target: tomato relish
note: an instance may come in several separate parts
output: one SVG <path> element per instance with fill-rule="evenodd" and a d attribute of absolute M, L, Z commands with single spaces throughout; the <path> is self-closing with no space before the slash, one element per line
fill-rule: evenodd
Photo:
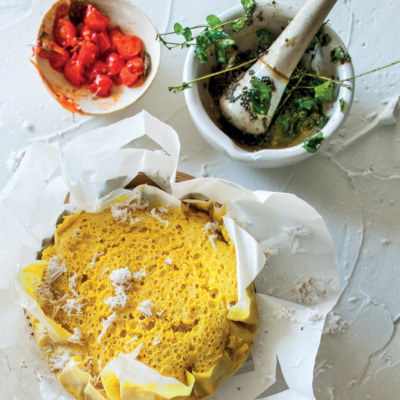
<path fill-rule="evenodd" d="M 144 50 L 142 40 L 137 36 L 124 34 L 119 26 L 110 28 L 110 19 L 92 5 L 81 2 L 73 2 L 69 8 L 62 13 L 56 13 L 56 18 L 53 29 L 53 41 L 47 33 L 43 33 L 37 43 L 36 54 L 42 58 L 48 59 L 52 68 L 63 73 L 66 78 L 73 86 L 78 87 L 87 84 L 89 89 L 93 92 L 95 96 L 104 97 L 110 96 L 113 84 L 118 85 L 132 86 L 145 76 L 147 68 L 145 64 L 149 64 L 149 56 Z"/>

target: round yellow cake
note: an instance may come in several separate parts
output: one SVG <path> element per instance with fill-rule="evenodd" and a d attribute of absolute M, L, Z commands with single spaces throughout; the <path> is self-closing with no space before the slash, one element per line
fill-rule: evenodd
<path fill-rule="evenodd" d="M 161 204 L 136 201 L 127 204 L 123 199 L 97 213 L 82 212 L 66 216 L 56 229 L 53 243 L 42 252 L 41 261 L 27 267 L 20 276 L 26 290 L 36 301 L 47 318 L 60 332 L 64 332 L 64 340 L 57 338 L 36 318 L 32 316 L 32 322 L 42 354 L 65 388 L 78 399 L 108 398 L 122 400 L 133 398 L 123 394 L 114 376 L 102 374 L 103 368 L 120 354 L 130 354 L 136 350 L 136 359 L 165 377 L 175 378 L 182 384 L 190 388 L 185 395 L 162 395 L 143 388 L 141 398 L 181 398 L 202 399 L 210 396 L 216 388 L 242 365 L 250 352 L 256 332 L 258 320 L 253 285 L 246 290 L 248 306 L 240 318 L 230 318 L 228 310 L 238 302 L 235 249 L 220 218 L 191 206 L 184 206 L 179 209 L 168 208 Z M 135 393 L 140 393 L 140 384 Z"/>

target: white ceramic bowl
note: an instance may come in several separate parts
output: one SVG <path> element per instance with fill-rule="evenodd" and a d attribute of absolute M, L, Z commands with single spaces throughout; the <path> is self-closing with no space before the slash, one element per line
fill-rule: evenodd
<path fill-rule="evenodd" d="M 186 103 L 194 123 L 201 134 L 210 145 L 224 152 L 230 157 L 254 167 L 265 168 L 283 167 L 297 163 L 313 155 L 304 149 L 303 144 L 299 144 L 295 146 L 282 149 L 265 149 L 252 152 L 239 147 L 233 140 L 220 129 L 218 120 L 221 116 L 219 108 L 215 107 L 204 80 L 192 85 L 194 88 L 184 90 Z M 323 30 L 330 35 L 332 39 L 328 46 L 320 47 L 313 64 L 318 74 L 325 76 L 335 76 L 342 80 L 354 76 L 353 67 L 351 61 L 343 64 L 332 64 L 330 56 L 331 50 L 340 45 L 346 51 L 346 47 L 340 38 L 327 24 Z M 284 6 L 273 5 L 271 3 L 257 6 L 253 24 L 245 29 L 254 32 L 262 27 L 278 36 L 282 30 L 295 15 L 297 10 Z M 339 129 L 349 111 L 353 98 L 353 81 L 349 81 L 350 90 L 340 85 L 336 90 L 334 101 L 324 108 L 324 113 L 331 118 L 322 130 L 324 138 L 327 139 Z M 184 66 L 183 81 L 187 82 L 211 72 L 213 61 L 206 64 L 200 64 L 195 55 L 194 49 L 190 48 Z M 256 34 L 251 34 L 237 39 L 239 49 L 244 50 L 250 47 L 256 48 Z M 231 8 L 218 16 L 223 21 L 228 21 L 243 15 L 242 6 Z M 344 110 L 340 110 L 339 99 L 343 99 L 345 103 Z"/>
<path fill-rule="evenodd" d="M 145 13 L 129 0 L 96 0 L 92 4 L 110 19 L 110 27 L 119 25 L 125 35 L 137 35 L 142 39 L 146 52 L 151 56 L 151 70 L 143 84 L 136 87 L 117 86 L 113 85 L 111 94 L 108 98 L 93 97 L 93 93 L 89 90 L 87 84 L 79 88 L 72 86 L 62 73 L 55 70 L 50 66 L 49 60 L 36 56 L 35 61 L 44 84 L 54 98 L 72 112 L 77 107 L 82 113 L 92 115 L 101 115 L 113 113 L 121 110 L 135 103 L 148 89 L 152 83 L 158 71 L 160 62 L 160 45 L 156 38 L 156 30 Z M 53 39 L 53 28 L 56 17 L 56 11 L 60 4 L 71 5 L 71 0 L 60 0 L 54 3 L 43 19 L 38 34 L 39 39 L 44 31 Z"/>

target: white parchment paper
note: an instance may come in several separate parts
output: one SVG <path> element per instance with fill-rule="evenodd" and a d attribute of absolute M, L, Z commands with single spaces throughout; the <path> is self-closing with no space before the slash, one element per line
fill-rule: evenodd
<path fill-rule="evenodd" d="M 57 219 L 65 208 L 64 200 L 70 192 L 70 207 L 90 211 L 98 210 L 105 196 L 129 183 L 140 172 L 144 172 L 166 192 L 179 199 L 195 198 L 208 199 L 226 205 L 225 225 L 235 246 L 238 260 L 238 287 L 243 288 L 255 279 L 260 317 L 258 333 L 251 357 L 240 371 L 219 389 L 212 398 L 233 400 L 263 398 L 263 393 L 274 383 L 278 360 L 288 388 L 285 392 L 267 397 L 271 399 L 314 399 L 312 385 L 314 364 L 326 315 L 336 302 L 339 294 L 339 277 L 334 247 L 322 218 L 312 207 L 293 195 L 260 191 L 252 192 L 234 184 L 216 179 L 197 179 L 182 183 L 174 183 L 180 146 L 177 134 L 174 130 L 143 111 L 135 117 L 123 120 L 113 125 L 84 134 L 68 143 L 43 144 L 35 143 L 28 148 L 22 163 L 0 195 L 1 253 L 0 279 L 0 377 L 4 399 L 23 400 L 30 398 L 41 399 L 71 399 L 42 360 L 33 338 L 16 289 L 16 272 L 21 266 L 34 260 L 44 238 L 52 237 Z"/>

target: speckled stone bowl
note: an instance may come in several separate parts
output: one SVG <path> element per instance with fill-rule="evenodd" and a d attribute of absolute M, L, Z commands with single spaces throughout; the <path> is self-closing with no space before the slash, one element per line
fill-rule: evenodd
<path fill-rule="evenodd" d="M 262 168 L 273 168 L 291 165 L 306 159 L 312 155 L 304 149 L 303 144 L 299 144 L 292 147 L 281 149 L 265 149 L 257 151 L 249 151 L 240 147 L 226 134 L 222 131 L 218 120 L 222 117 L 219 108 L 215 106 L 204 80 L 199 83 L 193 84 L 193 88 L 184 90 L 186 103 L 194 123 L 201 134 L 208 143 L 215 148 L 222 151 L 231 158 L 245 163 L 250 166 Z M 346 52 L 347 50 L 343 42 L 330 26 L 326 25 L 323 31 L 329 34 L 332 40 L 327 46 L 319 48 L 317 55 L 313 62 L 313 66 L 317 73 L 324 76 L 334 76 L 342 80 L 354 76 L 352 63 L 337 64 L 331 63 L 331 50 L 340 45 Z M 353 81 L 347 81 L 348 88 L 336 85 L 333 102 L 324 105 L 324 113 L 331 118 L 322 130 L 324 138 L 327 139 L 337 131 L 345 119 L 350 109 L 353 98 L 354 87 Z M 245 29 L 254 32 L 262 27 L 278 36 L 282 30 L 295 15 L 297 11 L 290 7 L 268 3 L 257 7 L 253 24 Z M 183 74 L 183 81 L 187 82 L 210 73 L 213 63 L 200 64 L 195 55 L 194 49 L 192 47 L 186 57 Z M 237 39 L 237 43 L 240 49 L 256 48 L 256 34 L 250 34 Z M 224 12 L 219 16 L 222 21 L 228 21 L 243 15 L 243 7 L 237 6 Z M 340 98 L 344 100 L 344 107 L 341 111 Z"/>
<path fill-rule="evenodd" d="M 156 30 L 151 22 L 144 12 L 129 0 L 118 0 L 114 1 L 102 0 L 96 0 L 93 4 L 110 19 L 110 27 L 118 25 L 126 35 L 137 35 L 142 39 L 146 52 L 151 56 L 151 70 L 143 84 L 136 87 L 117 86 L 113 85 L 111 94 L 108 98 L 94 97 L 86 84 L 79 88 L 72 86 L 62 73 L 55 70 L 50 66 L 49 60 L 36 56 L 35 61 L 43 83 L 53 97 L 71 111 L 78 110 L 85 114 L 96 115 L 110 114 L 123 109 L 133 104 L 144 95 L 152 83 L 158 71 L 160 60 L 160 45 L 156 38 Z M 71 5 L 71 0 L 60 0 L 53 4 L 44 17 L 38 32 L 39 39 L 43 32 L 47 32 L 52 40 L 57 7 L 63 4 Z"/>

